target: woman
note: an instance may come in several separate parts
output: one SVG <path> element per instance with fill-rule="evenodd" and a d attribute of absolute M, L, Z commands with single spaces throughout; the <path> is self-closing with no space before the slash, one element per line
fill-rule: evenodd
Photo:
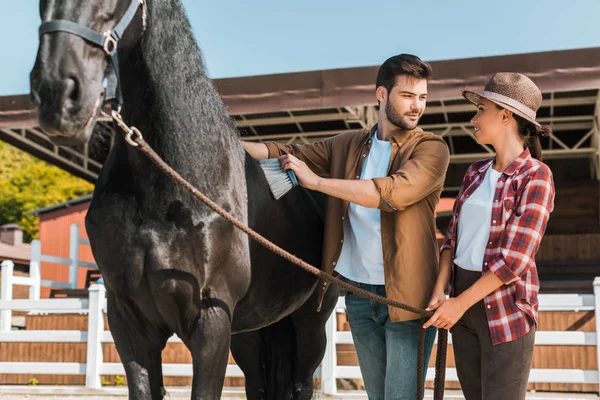
<path fill-rule="evenodd" d="M 552 174 L 548 166 L 541 162 L 541 148 L 539 136 L 548 135 L 549 129 L 534 121 L 543 96 L 536 85 L 524 75 L 515 73 L 497 73 L 491 78 L 482 94 L 466 91 L 462 95 L 478 107 L 478 111 L 471 121 L 478 144 L 494 146 L 496 158 L 476 162 L 470 166 L 462 182 L 440 258 L 440 271 L 428 309 L 436 311 L 425 325 L 451 330 L 458 377 L 466 400 L 525 399 L 528 378 L 531 367 L 537 319 L 539 281 L 534 257 L 544 233 L 554 202 L 554 188 Z M 444 292 L 450 280 L 450 297 L 447 301 Z"/>

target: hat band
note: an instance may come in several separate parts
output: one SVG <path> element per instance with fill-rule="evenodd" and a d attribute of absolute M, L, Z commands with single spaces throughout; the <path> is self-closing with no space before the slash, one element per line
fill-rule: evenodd
<path fill-rule="evenodd" d="M 483 91 L 482 96 L 489 99 L 498 101 L 510 106 L 516 109 L 524 114 L 528 117 L 534 122 L 536 118 L 536 112 L 531 109 L 523 104 L 509 97 L 493 92 L 487 91 Z"/>

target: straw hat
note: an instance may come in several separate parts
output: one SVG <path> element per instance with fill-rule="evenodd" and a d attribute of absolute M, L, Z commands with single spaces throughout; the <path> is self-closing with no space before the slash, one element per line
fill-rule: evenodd
<path fill-rule="evenodd" d="M 473 104 L 477 105 L 482 97 L 516 114 L 535 125 L 540 132 L 537 133 L 545 134 L 544 129 L 536 120 L 536 113 L 542 102 L 542 95 L 538 87 L 526 76 L 518 73 L 506 72 L 501 72 L 493 75 L 485 86 L 483 93 L 479 94 L 471 91 L 463 91 L 462 95 Z"/>

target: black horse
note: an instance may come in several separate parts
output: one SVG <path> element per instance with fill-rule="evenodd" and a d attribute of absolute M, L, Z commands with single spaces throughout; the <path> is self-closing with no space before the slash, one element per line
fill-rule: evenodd
<path fill-rule="evenodd" d="M 109 326 L 125 369 L 131 399 L 161 399 L 164 394 L 160 352 L 175 332 L 193 353 L 193 399 L 218 399 L 221 395 L 230 344 L 234 357 L 245 374 L 248 399 L 309 399 L 313 393 L 313 374 L 323 357 L 326 340 L 324 326 L 337 300 L 337 290 L 329 290 L 321 312 L 317 312 L 317 279 L 254 243 L 163 174 L 137 150 L 129 146 L 118 130 L 115 142 L 98 179 L 85 223 L 92 249 L 107 287 Z M 125 122 L 140 129 L 148 143 L 189 182 L 258 232 L 314 265 L 320 263 L 322 250 L 324 197 L 296 188 L 279 201 L 273 201 L 260 166 L 243 151 L 236 128 L 207 75 L 184 10 L 178 0 L 148 0 L 144 28 L 141 7 L 119 43 L 118 53 Z M 103 50 L 66 31 L 41 35 L 37 59 L 31 74 L 31 97 L 38 111 L 40 126 L 56 144 L 83 144 L 89 139 L 101 104 L 102 83 L 110 66 Z M 130 4 L 125 0 L 40 0 L 41 20 L 69 20 L 100 32 L 112 29 Z"/>

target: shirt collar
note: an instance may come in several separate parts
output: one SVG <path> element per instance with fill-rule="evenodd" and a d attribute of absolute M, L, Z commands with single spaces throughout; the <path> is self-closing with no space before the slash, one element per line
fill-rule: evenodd
<path fill-rule="evenodd" d="M 530 150 L 527 147 L 508 167 L 505 171 L 502 171 L 503 174 L 510 176 L 514 175 L 522 164 L 531 158 Z M 487 170 L 487 169 L 493 165 L 495 158 L 492 158 L 483 164 L 478 171 L 480 174 L 484 174 Z"/>
<path fill-rule="evenodd" d="M 424 131 L 421 128 L 417 127 L 415 129 L 407 131 L 404 131 L 405 133 L 403 137 L 403 133 L 398 133 L 392 136 L 391 141 L 393 141 L 398 144 L 401 144 L 405 142 L 415 133 Z M 377 124 L 375 124 L 371 129 L 371 136 L 377 133 Z"/>

